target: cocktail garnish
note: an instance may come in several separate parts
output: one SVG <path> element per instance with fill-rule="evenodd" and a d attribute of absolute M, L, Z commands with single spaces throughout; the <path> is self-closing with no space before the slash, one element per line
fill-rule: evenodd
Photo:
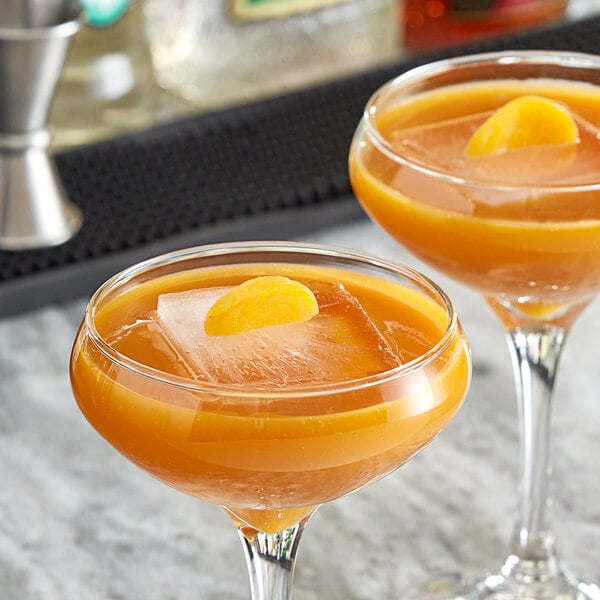
<path fill-rule="evenodd" d="M 401 362 L 355 296 L 342 285 L 326 282 L 310 283 L 319 308 L 318 313 L 305 321 L 268 326 L 262 316 L 264 326 L 233 335 L 208 335 L 201 325 L 212 308 L 220 300 L 238 287 L 212 287 L 162 294 L 158 298 L 157 321 L 167 342 L 178 355 L 184 369 L 200 380 L 224 384 L 284 386 L 340 382 L 381 373 L 399 366 Z M 261 296 L 252 296 L 254 304 L 248 308 L 257 313 L 268 309 Z"/>
<path fill-rule="evenodd" d="M 496 111 L 477 129 L 470 139 L 466 151 L 468 156 L 486 156 L 499 154 L 507 150 L 532 146 L 570 144 L 577 142 L 579 135 L 578 127 L 569 110 L 561 104 L 550 99 L 534 95 L 526 95 L 511 100 Z"/>
<path fill-rule="evenodd" d="M 305 322 L 316 315 L 319 310 L 315 295 L 306 285 L 283 276 L 260 276 L 246 281 L 230 290 L 218 298 L 207 313 L 204 323 L 204 329 L 207 334 L 213 336 L 221 336 L 238 334 L 270 326 Z"/>

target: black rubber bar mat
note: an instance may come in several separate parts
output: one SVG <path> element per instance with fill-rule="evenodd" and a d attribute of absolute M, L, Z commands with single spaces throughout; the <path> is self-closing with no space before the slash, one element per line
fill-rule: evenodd
<path fill-rule="evenodd" d="M 347 156 L 349 144 L 368 97 L 380 84 L 414 66 L 447 56 L 502 49 L 572 50 L 600 54 L 600 16 L 551 28 L 507 36 L 420 56 L 330 83 L 243 106 L 189 117 L 130 135 L 57 154 L 56 163 L 70 198 L 84 213 L 84 226 L 77 236 L 61 246 L 40 250 L 0 251 L 0 317 L 89 294 L 109 275 L 139 260 L 176 248 L 213 242 L 254 239 L 287 239 L 363 215 L 351 192 L 347 174 Z"/>

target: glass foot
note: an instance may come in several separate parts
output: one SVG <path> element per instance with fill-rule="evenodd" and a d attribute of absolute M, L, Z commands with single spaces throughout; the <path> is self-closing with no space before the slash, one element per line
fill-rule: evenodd
<path fill-rule="evenodd" d="M 518 578 L 513 574 L 505 575 L 506 565 L 501 573 L 478 576 L 473 576 L 457 573 L 443 573 L 436 577 L 417 589 L 402 595 L 403 600 L 591 600 L 600 600 L 600 587 L 594 584 L 588 584 L 575 580 L 561 571 L 550 576 L 538 577 L 525 575 L 524 570 L 520 570 Z"/>

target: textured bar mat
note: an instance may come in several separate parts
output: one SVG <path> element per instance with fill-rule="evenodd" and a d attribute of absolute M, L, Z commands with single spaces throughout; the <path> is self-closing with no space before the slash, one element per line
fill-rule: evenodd
<path fill-rule="evenodd" d="M 50 249 L 19 251 L 0 251 L 0 317 L 89 294 L 109 275 L 138 260 L 181 247 L 212 242 L 251 239 L 285 239 L 363 215 L 351 193 L 346 164 L 349 143 L 367 98 L 383 82 L 413 66 L 446 56 L 500 49 L 566 49 L 600 54 L 600 17 L 547 29 L 503 37 L 426 55 L 313 88 L 230 109 L 190 117 L 127 136 L 57 154 L 56 162 L 69 196 L 82 210 L 85 223 L 80 233 L 69 242 Z"/>

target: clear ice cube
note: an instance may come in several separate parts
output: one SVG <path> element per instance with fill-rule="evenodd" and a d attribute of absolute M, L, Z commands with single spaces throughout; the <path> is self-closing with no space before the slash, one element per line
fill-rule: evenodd
<path fill-rule="evenodd" d="M 161 295 L 158 300 L 157 318 L 165 337 L 197 379 L 216 383 L 242 385 L 275 385 L 280 386 L 334 382 L 367 376 L 399 366 L 400 362 L 356 298 L 340 285 L 319 283 L 314 290 L 319 306 L 319 314 L 304 323 L 272 326 L 230 336 L 209 336 L 204 331 L 205 316 L 215 300 L 230 288 L 209 288 Z"/>
<path fill-rule="evenodd" d="M 494 111 L 488 111 L 441 121 L 409 128 L 395 130 L 391 133 L 390 140 L 393 145 L 401 154 L 422 165 L 451 175 L 458 176 L 464 175 L 468 164 L 465 159 L 465 149 L 470 138 L 476 130 Z"/>
<path fill-rule="evenodd" d="M 513 149 L 489 156 L 468 157 L 465 151 L 470 138 L 479 126 L 491 115 L 490 111 L 442 121 L 421 126 L 394 131 L 391 137 L 392 143 L 403 155 L 420 164 L 450 175 L 472 181 L 487 182 L 501 182 L 505 184 L 562 184 L 576 185 L 597 183 L 600 174 L 600 131 L 597 126 L 578 115 L 573 115 L 579 129 L 579 142 L 574 144 L 540 145 Z"/>

